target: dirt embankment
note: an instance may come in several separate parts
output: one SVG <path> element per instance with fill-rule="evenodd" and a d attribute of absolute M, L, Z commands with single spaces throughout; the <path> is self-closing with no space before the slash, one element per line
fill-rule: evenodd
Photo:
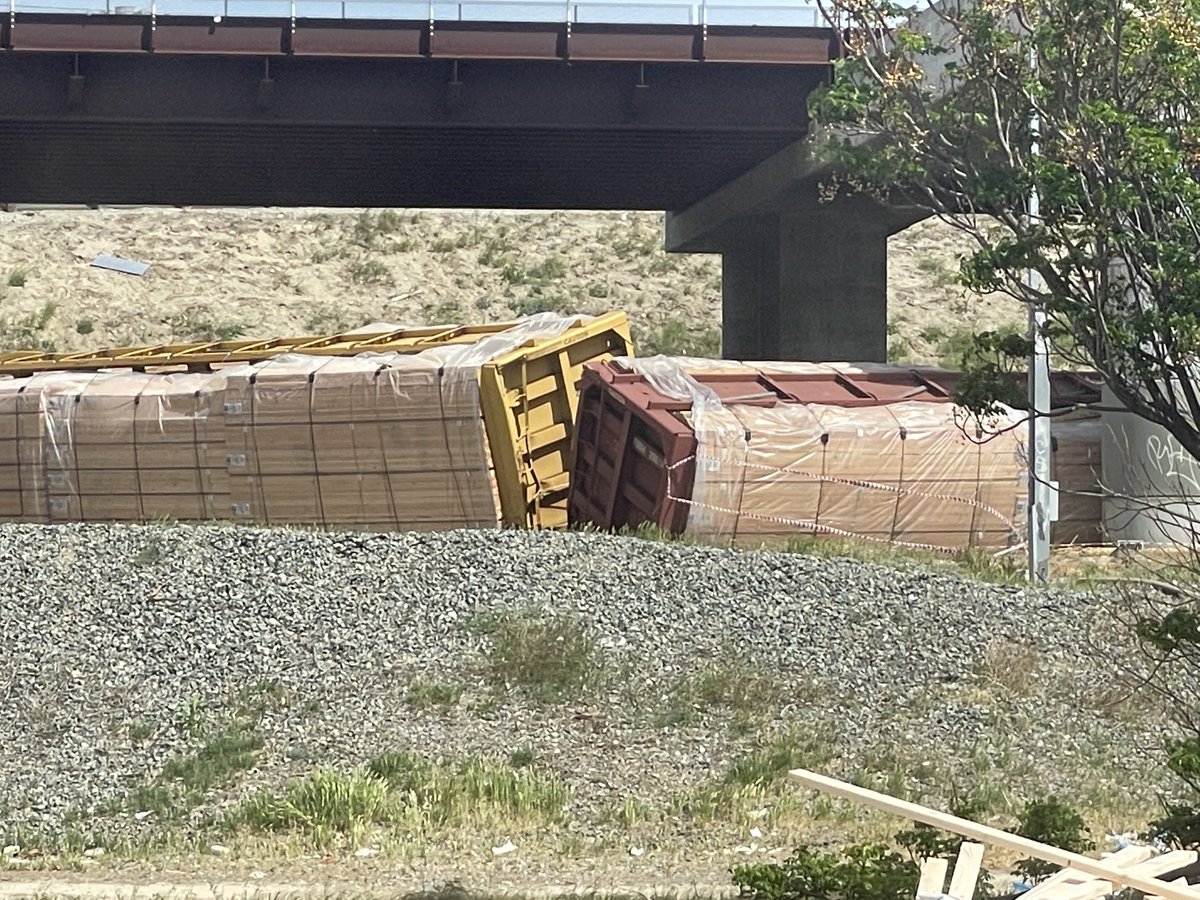
<path fill-rule="evenodd" d="M 719 352 L 721 279 L 719 256 L 664 254 L 661 215 L 644 213 L 389 211 L 104 209 L 0 213 L 0 349 L 30 346 L 69 350 L 198 339 L 326 333 L 378 321 L 412 324 L 495 321 L 547 309 L 587 313 L 622 308 L 634 320 L 640 350 L 715 355 Z M 895 361 L 952 361 L 966 334 L 1020 320 L 1020 310 L 1004 297 L 974 298 L 952 282 L 958 257 L 970 244 L 943 224 L 925 221 L 892 238 L 889 256 L 890 347 Z M 97 254 L 114 254 L 151 263 L 147 275 L 136 277 L 89 267 Z"/>

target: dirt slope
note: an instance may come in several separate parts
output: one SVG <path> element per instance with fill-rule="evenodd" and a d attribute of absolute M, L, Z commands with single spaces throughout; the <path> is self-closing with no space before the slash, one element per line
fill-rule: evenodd
<path fill-rule="evenodd" d="M 35 346 L 64 350 L 193 339 L 323 333 L 380 321 L 408 324 L 494 321 L 545 309 L 587 312 L 624 308 L 634 320 L 641 353 L 654 350 L 717 355 L 720 316 L 720 261 L 716 255 L 670 255 L 661 251 L 662 215 L 641 213 L 393 211 L 103 209 L 0 212 L 0 349 Z M 979 301 L 951 282 L 964 241 L 944 225 L 926 222 L 895 237 L 891 241 L 889 295 L 893 358 L 934 362 L 949 355 L 967 332 L 1019 320 L 1019 310 L 1001 297 Z M 115 254 L 152 263 L 148 274 L 139 278 L 89 267 L 97 254 Z"/>

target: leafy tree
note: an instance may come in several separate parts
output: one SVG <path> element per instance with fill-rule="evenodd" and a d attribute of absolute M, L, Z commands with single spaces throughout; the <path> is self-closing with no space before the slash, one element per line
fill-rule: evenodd
<path fill-rule="evenodd" d="M 978 249 L 961 263 L 961 280 L 981 292 L 998 291 L 1047 310 L 1046 333 L 1055 355 L 1069 364 L 1096 368 L 1127 408 L 1165 427 L 1190 454 L 1200 457 L 1200 387 L 1195 366 L 1200 339 L 1200 0 L 946 0 L 917 12 L 889 0 L 828 0 L 827 16 L 842 26 L 847 48 L 833 81 L 811 104 L 823 146 L 837 173 L 825 186 L 825 196 L 865 191 L 936 214 L 974 238 Z M 996 356 L 1021 357 L 1029 343 L 985 336 L 975 367 L 979 378 L 965 380 L 962 398 L 981 410 L 1002 385 Z M 1030 268 L 1041 277 L 1036 288 L 1026 282 Z M 1033 211 L 1028 200 L 1035 190 L 1040 206 Z"/>

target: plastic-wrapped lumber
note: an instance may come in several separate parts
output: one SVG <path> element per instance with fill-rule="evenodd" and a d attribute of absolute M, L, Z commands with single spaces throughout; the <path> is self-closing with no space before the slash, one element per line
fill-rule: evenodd
<path fill-rule="evenodd" d="M 209 413 L 214 392 L 220 396 L 212 375 L 151 375 L 127 373 L 48 373 L 0 382 L 0 519 L 26 521 L 138 521 L 158 518 L 205 519 L 217 517 L 228 503 L 221 495 L 224 470 L 223 448 L 213 446 Z"/>
<path fill-rule="evenodd" d="M 224 471 L 223 430 L 220 426 L 221 376 L 213 374 L 80 373 L 47 380 L 41 392 L 42 434 L 49 521 L 145 521 L 158 519 L 201 520 L 222 517 L 228 502 Z"/>
<path fill-rule="evenodd" d="M 330 528 L 431 530 L 498 526 L 499 505 L 484 440 L 476 373 L 466 367 L 445 366 L 423 354 L 414 356 L 364 357 L 346 359 L 290 355 L 226 372 L 225 417 L 231 508 L 234 519 L 271 523 L 319 524 Z"/>
<path fill-rule="evenodd" d="M 1059 485 L 1059 516 L 1052 526 L 1052 539 L 1055 544 L 1094 544 L 1103 540 L 1101 471 L 1102 422 L 1100 413 L 1084 409 L 1052 419 L 1051 427 L 1053 450 L 1051 476 Z"/>
<path fill-rule="evenodd" d="M 834 365 L 703 363 L 657 357 L 588 366 L 583 385 L 570 509 L 572 521 L 608 527 L 636 526 L 646 521 L 705 540 L 749 544 L 782 541 L 795 534 L 833 535 L 934 548 L 1004 547 L 1015 538 L 1026 490 L 1020 449 L 1021 429 L 1004 429 L 1020 417 L 1005 413 L 986 440 L 964 433 L 963 422 L 943 390 L 899 369 Z"/>
<path fill-rule="evenodd" d="M 72 358 L 75 371 L 54 371 L 0 381 L 0 517 L 36 521 L 230 518 L 241 521 L 377 530 L 500 526 L 557 527 L 564 525 L 578 382 L 585 362 L 631 353 L 628 322 L 621 312 L 597 317 L 542 314 L 502 326 L 441 329 L 376 328 L 380 335 L 240 343 L 236 348 L 189 347 L 165 355 L 139 347 Z M 119 358 L 150 363 L 186 359 L 209 371 L 179 372 L 85 370 L 83 364 Z M 227 366 L 215 357 L 228 350 L 246 358 L 261 350 L 263 359 Z M 280 353 L 280 347 L 300 344 L 321 353 Z"/>

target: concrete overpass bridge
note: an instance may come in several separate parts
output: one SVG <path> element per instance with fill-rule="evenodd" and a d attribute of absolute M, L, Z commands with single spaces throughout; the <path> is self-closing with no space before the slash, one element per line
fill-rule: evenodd
<path fill-rule="evenodd" d="M 112 5 L 121 0 L 41 0 L 37 2 L 105 3 L 94 8 L 32 7 L 11 1 L 0 25 L 0 203 L 667 210 L 668 250 L 722 253 L 724 261 L 724 351 L 727 357 L 884 360 L 886 353 L 886 239 L 912 220 L 870 204 L 819 205 L 806 143 L 808 94 L 828 79 L 840 46 L 836 32 L 820 24 L 811 6 L 754 7 L 683 2 L 640 3 L 371 0 L 155 0 L 145 9 Z"/>

